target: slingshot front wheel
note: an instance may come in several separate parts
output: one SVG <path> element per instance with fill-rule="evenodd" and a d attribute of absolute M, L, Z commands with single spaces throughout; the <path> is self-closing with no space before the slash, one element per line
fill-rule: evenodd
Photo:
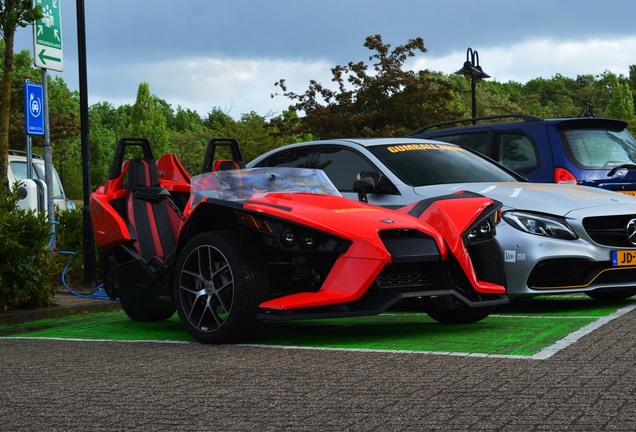
<path fill-rule="evenodd" d="M 243 341 L 253 333 L 257 325 L 257 313 L 258 305 L 262 300 L 266 285 L 266 276 L 260 259 L 251 252 L 252 248 L 237 233 L 222 231 L 201 233 L 188 242 L 179 257 L 175 267 L 173 292 L 175 305 L 184 328 L 198 341 L 204 343 L 231 343 Z"/>

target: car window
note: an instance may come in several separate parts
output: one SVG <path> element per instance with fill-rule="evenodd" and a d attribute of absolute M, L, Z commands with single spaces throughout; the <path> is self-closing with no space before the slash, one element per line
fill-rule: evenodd
<path fill-rule="evenodd" d="M 27 165 L 25 161 L 11 161 L 10 164 L 13 175 L 16 180 L 22 180 L 27 179 Z M 62 191 L 61 182 L 55 171 L 53 171 L 53 199 L 60 199 L 65 197 Z M 39 163 L 34 163 L 32 166 L 33 177 L 46 182 L 45 176 L 44 165 Z"/>
<path fill-rule="evenodd" d="M 451 135 L 434 137 L 432 139 L 455 144 L 472 149 L 482 154 L 488 155 L 488 145 L 490 141 L 490 132 L 479 132 L 477 133 L 466 133 Z"/>
<path fill-rule="evenodd" d="M 53 199 L 60 199 L 65 197 L 62 191 L 61 182 L 55 170 L 53 170 L 52 173 L 53 195 Z M 33 163 L 33 171 L 36 177 L 42 181 L 46 181 L 45 173 L 44 164 L 40 163 Z"/>
<path fill-rule="evenodd" d="M 353 185 L 359 172 L 366 171 L 378 171 L 374 166 L 361 155 L 349 149 L 340 147 L 321 147 L 319 150 L 316 168 L 322 169 L 334 184 L 339 191 L 353 191 Z"/>
<path fill-rule="evenodd" d="M 311 156 L 315 149 L 313 148 L 298 148 L 285 151 L 278 152 L 263 160 L 258 166 L 265 167 L 275 167 L 308 168 L 312 168 L 311 163 Z"/>
<path fill-rule="evenodd" d="M 11 161 L 10 164 L 13 175 L 16 180 L 23 180 L 27 178 L 27 167 L 26 162 L 16 161 Z"/>
<path fill-rule="evenodd" d="M 420 186 L 451 183 L 472 182 L 513 182 L 519 180 L 504 170 L 470 151 L 458 146 L 447 144 L 418 144 L 372 146 L 368 149 L 384 163 L 397 176 L 405 183 L 414 186 Z"/>
<path fill-rule="evenodd" d="M 524 134 L 512 133 L 503 133 L 497 135 L 495 149 L 496 147 L 497 161 L 509 168 L 515 170 L 521 170 L 535 168 L 538 166 L 538 157 L 536 148 L 530 138 Z"/>
<path fill-rule="evenodd" d="M 632 164 L 636 163 L 636 141 L 626 130 L 618 131 L 614 131 L 602 129 L 568 129 L 560 131 L 561 137 L 565 147 L 566 152 L 573 163 L 580 168 L 595 169 L 605 169 L 627 163 Z"/>

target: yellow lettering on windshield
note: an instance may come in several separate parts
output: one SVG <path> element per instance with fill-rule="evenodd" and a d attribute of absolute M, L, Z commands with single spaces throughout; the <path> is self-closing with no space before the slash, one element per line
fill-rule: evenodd
<path fill-rule="evenodd" d="M 387 147 L 387 150 L 392 153 L 397 153 L 402 152 L 424 150 L 437 150 L 460 151 L 464 151 L 461 147 L 453 145 L 443 144 L 438 144 L 427 143 L 423 144 L 408 144 L 391 146 Z"/>

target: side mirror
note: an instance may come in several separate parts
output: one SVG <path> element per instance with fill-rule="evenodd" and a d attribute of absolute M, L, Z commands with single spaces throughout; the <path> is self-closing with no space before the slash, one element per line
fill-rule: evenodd
<path fill-rule="evenodd" d="M 367 195 L 370 193 L 395 193 L 395 187 L 381 173 L 366 171 L 359 173 L 353 185 L 353 189 L 358 195 L 358 199 L 363 202 L 368 202 Z"/>

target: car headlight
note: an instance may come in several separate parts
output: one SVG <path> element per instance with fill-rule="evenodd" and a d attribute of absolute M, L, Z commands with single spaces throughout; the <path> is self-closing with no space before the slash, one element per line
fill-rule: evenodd
<path fill-rule="evenodd" d="M 556 216 L 530 212 L 515 211 L 503 212 L 503 218 L 508 224 L 517 229 L 527 233 L 542 236 L 567 240 L 576 240 L 578 237 L 568 225 L 564 218 Z"/>

